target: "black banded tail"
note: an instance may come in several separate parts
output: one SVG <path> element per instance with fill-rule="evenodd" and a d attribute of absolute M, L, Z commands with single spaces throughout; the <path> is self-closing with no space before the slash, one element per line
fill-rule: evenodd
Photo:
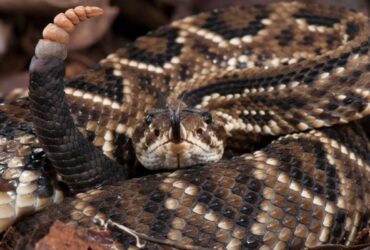
<path fill-rule="evenodd" d="M 65 68 L 63 60 L 66 55 L 65 41 L 53 40 L 45 35 L 47 28 L 44 31 L 44 39 L 40 40 L 30 66 L 30 75 L 29 96 L 32 115 L 37 137 L 43 145 L 47 155 L 58 173 L 71 189 L 74 192 L 79 192 L 96 187 L 112 183 L 127 176 L 126 172 L 122 166 L 107 157 L 80 133 L 73 120 L 66 101 L 64 91 L 64 80 Z M 76 7 L 72 11 L 79 19 L 83 10 L 85 10 L 85 19 L 90 16 L 87 8 L 94 10 L 89 7 Z M 73 30 L 68 25 L 64 27 L 58 27 L 58 22 L 55 18 L 53 25 L 65 32 Z M 68 18 L 72 16 L 70 9 L 65 14 L 64 18 Z M 59 22 L 60 26 L 64 25 Z"/>

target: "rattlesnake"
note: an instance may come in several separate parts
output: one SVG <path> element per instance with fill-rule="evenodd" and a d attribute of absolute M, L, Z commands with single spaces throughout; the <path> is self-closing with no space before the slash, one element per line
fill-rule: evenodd
<path fill-rule="evenodd" d="M 183 246 L 236 249 L 245 248 L 277 249 L 311 247 L 326 243 L 355 244 L 357 234 L 367 223 L 370 205 L 370 178 L 369 141 L 360 127 L 352 122 L 370 114 L 370 90 L 369 23 L 367 17 L 354 11 L 299 3 L 278 3 L 251 8 L 233 7 L 184 18 L 138 39 L 102 60 L 98 66 L 69 81 L 63 80 L 68 34 L 78 22 L 101 13 L 99 9 L 91 7 L 77 7 L 57 16 L 45 30 L 30 67 L 31 76 L 29 97 L 15 100 L 0 105 L 2 128 L 0 144 L 4 150 L 3 169 L 14 174 L 2 179 L 0 208 L 9 213 L 2 216 L 2 228 L 8 227 L 24 210 L 39 209 L 61 198 L 53 177 L 58 176 L 74 192 L 89 191 L 67 199 L 60 205 L 18 223 L 5 234 L 4 242 L 11 245 L 16 236 L 18 245 L 33 244 L 46 234 L 53 220 L 58 219 L 86 233 L 84 229 L 100 232 L 106 230 L 101 225 L 110 225 L 114 246 L 124 248 L 135 242 L 127 232 L 144 234 L 157 239 L 166 238 L 178 247 Z M 158 168 L 179 169 L 171 173 L 160 173 L 130 180 L 139 164 L 153 170 Z M 221 160 L 226 148 L 247 153 Z M 159 248 L 160 244 L 151 242 L 148 247 Z M 129 227 L 122 232 L 118 225 Z M 36 158 L 39 166 L 33 163 Z"/>

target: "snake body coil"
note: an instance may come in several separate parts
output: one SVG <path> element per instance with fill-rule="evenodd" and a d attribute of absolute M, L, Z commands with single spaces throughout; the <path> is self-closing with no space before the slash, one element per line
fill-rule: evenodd
<path fill-rule="evenodd" d="M 367 225 L 370 206 L 370 148 L 368 139 L 360 126 L 353 122 L 370 114 L 370 93 L 369 20 L 364 15 L 343 9 L 293 3 L 278 3 L 249 9 L 232 8 L 204 13 L 177 21 L 137 40 L 102 60 L 98 66 L 69 81 L 63 80 L 68 34 L 75 25 L 89 17 L 101 14 L 99 9 L 91 7 L 78 7 L 57 16 L 52 24 L 45 29 L 30 67 L 31 77 L 29 99 L 1 104 L 0 111 L 6 126 L 16 132 L 0 141 L 6 148 L 12 140 L 19 144 L 22 135 L 19 125 L 27 116 L 28 104 L 31 111 L 33 122 L 26 134 L 36 134 L 52 164 L 44 164 L 46 169 L 53 166 L 57 175 L 75 192 L 90 190 L 32 217 L 19 222 L 5 234 L 4 243 L 14 246 L 14 238 L 19 236 L 15 245 L 34 244 L 45 235 L 54 220 L 59 219 L 86 235 L 104 231 L 103 224 L 110 224 L 111 247 L 127 248 L 134 243 L 128 231 L 170 241 L 177 246 L 193 246 L 225 249 L 278 249 L 310 247 L 329 243 L 350 245 L 356 243 L 358 232 Z M 152 170 L 163 168 L 179 170 L 123 181 L 118 181 L 132 176 L 133 169 L 138 163 Z M 259 149 L 227 160 L 219 160 L 226 149 L 245 151 L 252 146 Z M 19 208 L 10 196 L 0 201 L 0 208 Z M 24 111 L 20 118 L 9 113 L 11 109 Z M 155 249 L 161 248 L 161 244 L 151 242 L 146 246 Z M 4 217 L 4 229 L 15 217 Z M 20 183 L 13 182 L 8 194 Z M 265 146 L 256 143 L 268 140 Z M 31 187 L 35 178 L 26 183 Z M 131 230 L 122 232 L 123 225 Z M 31 201 L 29 209 L 36 209 Z M 34 189 L 28 193 L 35 197 Z"/>

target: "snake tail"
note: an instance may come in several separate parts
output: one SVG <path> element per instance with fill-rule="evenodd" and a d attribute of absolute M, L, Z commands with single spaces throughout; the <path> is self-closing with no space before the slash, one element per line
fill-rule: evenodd
<path fill-rule="evenodd" d="M 47 155 L 58 173 L 73 192 L 80 192 L 89 189 L 93 187 L 97 187 L 114 182 L 125 177 L 126 173 L 122 166 L 106 156 L 100 151 L 80 133 L 74 123 L 67 103 L 65 99 L 64 88 L 64 77 L 65 69 L 63 61 L 67 55 L 66 48 L 69 38 L 69 32 L 73 31 L 74 26 L 90 17 L 96 16 L 102 13 L 101 9 L 94 7 L 78 7 L 70 9 L 56 17 L 53 24 L 49 24 L 43 31 L 43 39 L 39 41 L 35 51 L 35 55 L 32 60 L 30 67 L 30 76 L 29 95 L 31 106 L 33 120 L 36 130 L 37 136 L 44 146 Z"/>

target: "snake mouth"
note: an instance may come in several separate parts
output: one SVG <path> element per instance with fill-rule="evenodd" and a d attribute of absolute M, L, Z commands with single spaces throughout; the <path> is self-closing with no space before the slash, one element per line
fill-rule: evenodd
<path fill-rule="evenodd" d="M 223 150 L 217 147 L 213 147 L 197 138 L 190 138 L 182 139 L 180 143 L 176 143 L 172 140 L 167 138 L 163 138 L 163 141 L 154 144 L 137 154 L 139 162 L 147 168 L 153 170 L 162 169 L 181 169 L 206 163 L 218 161 L 223 156 Z"/>
<path fill-rule="evenodd" d="M 170 143 L 173 143 L 175 145 L 181 145 L 183 143 L 187 143 L 194 146 L 198 148 L 204 152 L 206 153 L 210 151 L 208 150 L 207 150 L 199 145 L 189 140 L 185 139 L 184 139 L 179 143 L 174 143 L 172 140 L 168 140 L 164 142 L 159 145 L 158 145 L 154 148 L 152 150 L 148 151 L 148 153 L 152 153 L 159 149 L 161 147 L 166 145 Z"/>

